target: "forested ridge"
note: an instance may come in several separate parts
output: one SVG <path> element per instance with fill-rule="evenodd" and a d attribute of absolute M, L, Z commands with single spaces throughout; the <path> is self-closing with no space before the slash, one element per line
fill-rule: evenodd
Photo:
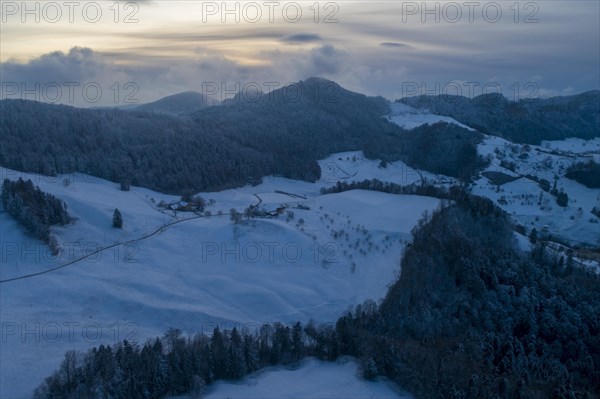
<path fill-rule="evenodd" d="M 600 396 L 600 277 L 574 266 L 570 259 L 553 257 L 540 245 L 529 254 L 517 250 L 512 226 L 506 214 L 490 201 L 453 190 L 452 203 L 443 200 L 441 208 L 431 215 L 425 215 L 413 231 L 413 241 L 403 255 L 400 275 L 380 304 L 366 302 L 341 317 L 335 325 L 264 325 L 256 331 L 215 329 L 210 337 L 202 334 L 186 337 L 178 330 L 170 329 L 163 337 L 150 340 L 142 346 L 126 341 L 110 347 L 93 348 L 84 355 L 69 351 L 59 369 L 38 388 L 35 398 L 160 398 L 167 395 L 191 392 L 199 397 L 209 383 L 219 379 L 236 379 L 268 365 L 294 363 L 306 355 L 334 361 L 340 355 L 355 356 L 361 360 L 363 376 L 367 378 L 385 375 L 419 398 L 594 398 Z"/>
<path fill-rule="evenodd" d="M 571 137 L 586 139 L 600 137 L 600 91 L 596 90 L 570 96 L 546 98 L 524 99 L 517 101 L 510 101 L 501 94 L 484 94 L 471 99 L 467 97 L 448 95 L 410 97 L 398 100 L 415 108 L 426 108 L 432 113 L 449 116 L 483 133 L 503 137 L 514 142 L 534 144 L 540 144 L 542 140 L 559 140 Z"/>
<path fill-rule="evenodd" d="M 347 333 L 340 333 L 341 347 L 364 358 L 371 371 L 387 375 L 419 398 L 591 398 L 600 396 L 600 281 L 597 275 L 576 267 L 569 258 L 552 257 L 541 245 L 528 254 L 515 250 L 515 240 L 508 216 L 489 200 L 468 196 L 424 220 L 414 230 L 413 243 L 403 256 L 400 277 L 390 290 L 374 316 L 348 315 L 340 320 L 347 329 Z"/>
<path fill-rule="evenodd" d="M 127 111 L 112 109 L 84 109 L 19 100 L 0 100 L 0 129 L 3 139 L 0 145 L 0 165 L 17 170 L 47 174 L 82 172 L 117 182 L 124 181 L 166 193 L 212 191 L 258 182 L 263 175 L 275 175 L 310 181 L 319 179 L 320 171 L 316 161 L 336 152 L 362 149 L 367 157 L 387 161 L 401 160 L 416 168 L 469 180 L 485 163 L 477 154 L 476 146 L 481 140 L 482 134 L 441 122 L 406 131 L 382 117 L 389 113 L 389 103 L 381 97 L 369 97 L 346 90 L 333 82 L 316 77 L 254 97 L 239 96 L 216 106 L 210 106 L 176 117 L 155 112 Z M 512 102 L 499 95 L 484 95 L 471 99 L 456 96 L 414 97 L 401 100 L 417 108 L 429 108 L 432 112 L 450 116 L 485 133 L 502 136 L 514 141 L 537 143 L 544 139 L 561 139 L 567 137 L 600 137 L 600 92 L 589 92 L 574 96 Z M 173 106 L 177 109 L 186 109 L 185 99 L 191 94 L 182 93 Z M 193 93 L 192 109 L 197 107 L 199 93 Z"/>
<path fill-rule="evenodd" d="M 177 116 L 178 115 L 193 112 L 211 105 L 216 105 L 216 101 L 209 97 L 197 92 L 189 91 L 162 98 L 154 102 L 140 105 L 131 109 L 136 111 L 153 112 L 161 114 Z"/>
<path fill-rule="evenodd" d="M 389 103 L 381 97 L 369 97 L 345 90 L 335 83 L 312 77 L 289 88 L 279 89 L 251 101 L 243 97 L 178 117 L 156 113 L 103 109 L 84 109 L 19 100 L 0 100 L 0 129 L 3 138 L 0 144 L 0 165 L 13 169 L 50 175 L 61 173 L 82 172 L 117 182 L 124 181 L 166 193 L 213 191 L 258 182 L 262 176 L 271 175 L 313 181 L 321 177 L 317 161 L 335 152 L 363 149 L 368 157 L 390 161 L 401 160 L 422 169 L 468 179 L 481 165 L 475 146 L 482 137 L 477 133 L 448 124 L 426 125 L 407 132 L 384 118 L 389 111 Z"/>
<path fill-rule="evenodd" d="M 65 173 L 81 172 L 117 182 L 127 180 L 134 184 L 169 193 L 180 193 L 187 189 L 202 190 L 224 188 L 244 184 L 253 176 L 260 176 L 275 167 L 272 154 L 239 146 L 221 135 L 196 128 L 174 117 L 150 113 L 127 112 L 118 110 L 90 110 L 18 100 L 3 100 L 1 104 L 0 123 L 3 138 L 0 147 L 0 165 L 13 169 L 50 175 Z"/>

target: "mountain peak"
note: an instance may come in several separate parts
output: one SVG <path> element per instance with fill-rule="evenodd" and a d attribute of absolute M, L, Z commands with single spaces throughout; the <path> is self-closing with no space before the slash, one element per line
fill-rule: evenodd
<path fill-rule="evenodd" d="M 334 81 L 319 77 L 310 77 L 302 81 L 298 82 L 298 84 L 303 85 L 310 87 L 326 87 L 331 88 L 342 89 L 342 87 Z"/>
<path fill-rule="evenodd" d="M 310 77 L 304 80 L 305 85 L 306 84 L 328 83 L 336 84 L 336 85 L 338 84 L 333 81 L 325 78 L 319 77 Z"/>

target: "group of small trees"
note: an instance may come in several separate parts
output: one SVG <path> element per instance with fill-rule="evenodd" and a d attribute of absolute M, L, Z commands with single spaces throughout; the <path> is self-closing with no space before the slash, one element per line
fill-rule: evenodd
<path fill-rule="evenodd" d="M 561 190 L 556 194 L 556 201 L 558 205 L 562 207 L 566 207 L 568 205 L 569 199 L 567 193 Z"/>
<path fill-rule="evenodd" d="M 64 225 L 69 223 L 71 219 L 67 211 L 67 206 L 59 199 L 48 193 L 42 192 L 39 187 L 35 186 L 31 180 L 24 181 L 21 177 L 16 181 L 5 179 L 2 186 L 2 203 L 5 210 L 19 222 L 34 236 L 49 244 L 52 244 L 53 249 L 58 250 L 56 241 L 50 234 L 50 226 L 55 225 Z M 114 228 L 123 228 L 123 220 L 122 215 L 118 208 L 113 211 L 112 224 Z"/>
<path fill-rule="evenodd" d="M 244 209 L 243 213 L 239 212 L 235 208 L 231 208 L 229 212 L 230 220 L 237 224 L 242 221 L 244 217 L 248 220 L 252 218 L 263 217 L 267 215 L 267 213 L 259 210 L 255 205 L 251 205 Z"/>
<path fill-rule="evenodd" d="M 230 220 L 237 224 L 242 220 L 243 215 L 235 209 L 233 208 L 231 208 L 229 214 L 230 212 Z"/>
<path fill-rule="evenodd" d="M 49 227 L 53 225 L 64 225 L 70 222 L 70 217 L 67 211 L 66 205 L 59 199 L 50 194 L 41 191 L 39 187 L 35 186 L 31 180 L 24 181 L 21 177 L 16 181 L 12 181 L 8 179 L 4 180 L 2 188 L 2 203 L 6 211 L 27 229 L 32 235 L 46 243 L 56 242 L 51 239 Z M 58 248 L 53 248 L 53 251 L 58 250 Z"/>
<path fill-rule="evenodd" d="M 192 195 L 190 191 L 181 196 L 181 201 L 186 203 L 184 205 L 180 206 L 176 209 L 179 211 L 203 212 L 206 206 L 206 202 L 202 196 L 198 195 Z"/>
<path fill-rule="evenodd" d="M 556 179 L 553 187 L 550 191 L 550 194 L 554 195 L 556 197 L 556 201 L 558 205 L 562 207 L 566 207 L 568 204 L 569 198 L 566 192 L 565 193 L 561 187 L 560 191 L 557 187 L 557 184 Z"/>
<path fill-rule="evenodd" d="M 581 162 L 573 165 L 567 170 L 566 177 L 570 179 L 574 180 L 584 185 L 589 188 L 600 188 L 600 164 L 591 160 L 587 163 Z"/>

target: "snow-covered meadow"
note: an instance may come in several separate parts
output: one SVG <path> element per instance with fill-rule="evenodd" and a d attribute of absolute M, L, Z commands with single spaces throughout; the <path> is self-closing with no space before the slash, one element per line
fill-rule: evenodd
<path fill-rule="evenodd" d="M 120 191 L 117 184 L 81 174 L 51 178 L 2 169 L 3 177 L 14 180 L 20 177 L 31 180 L 43 190 L 63 199 L 76 222 L 52 229 L 62 249 L 57 257 L 52 256 L 45 245 L 28 236 L 4 211 L 0 212 L 0 228 L 2 251 L 0 281 L 48 270 L 118 242 L 125 243 L 99 252 L 61 269 L 28 278 L 0 283 L 2 335 L 0 397 L 5 398 L 29 396 L 42 379 L 56 368 L 67 350 L 88 348 L 125 339 L 142 343 L 148 338 L 160 335 L 169 327 L 181 328 L 185 332 L 211 332 L 214 327 L 253 326 L 268 322 L 318 321 L 333 322 L 345 311 L 368 299 L 379 300 L 396 277 L 403 247 L 410 238 L 410 231 L 424 212 L 434 210 L 440 201 L 429 197 L 402 196 L 358 190 L 320 196 L 320 188 L 332 186 L 339 179 L 360 180 L 373 178 L 404 183 L 419 181 L 420 174 L 400 162 L 381 169 L 376 161 L 365 160 L 360 151 L 333 155 L 322 161 L 323 179 L 314 184 L 266 176 L 260 185 L 211 193 L 199 193 L 207 200 L 215 200 L 208 208 L 212 216 L 197 217 L 192 213 L 163 211 L 157 205 L 160 201 L 173 202 L 179 198 L 136 187 L 127 192 Z M 234 208 L 241 212 L 259 199 L 264 210 L 288 207 L 279 217 L 244 220 L 235 225 L 229 218 L 229 209 Z M 110 226 L 115 207 L 122 211 L 124 227 L 121 231 Z M 135 241 L 174 221 L 188 219 L 142 240 Z"/>
<path fill-rule="evenodd" d="M 357 363 L 349 358 L 342 358 L 335 362 L 325 362 L 310 358 L 302 361 L 300 367 L 296 369 L 274 368 L 263 371 L 244 379 L 238 383 L 218 382 L 209 391 L 206 396 L 207 399 L 260 399 L 303 398 L 310 399 L 333 398 L 358 399 L 372 398 L 383 399 L 409 399 L 410 395 L 404 393 L 384 379 L 376 381 L 366 381 L 356 377 L 359 372 Z"/>

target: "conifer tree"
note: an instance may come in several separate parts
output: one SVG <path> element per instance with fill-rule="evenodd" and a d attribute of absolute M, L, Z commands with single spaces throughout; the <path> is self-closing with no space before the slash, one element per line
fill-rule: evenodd
<path fill-rule="evenodd" d="M 118 228 L 122 228 L 123 224 L 122 216 L 120 211 L 116 208 L 113 214 L 113 220 L 112 218 L 113 227 Z"/>

